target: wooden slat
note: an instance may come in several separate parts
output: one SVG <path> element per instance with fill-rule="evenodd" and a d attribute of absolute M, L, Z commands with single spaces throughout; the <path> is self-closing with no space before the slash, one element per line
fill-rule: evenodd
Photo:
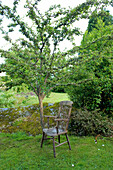
<path fill-rule="evenodd" d="M 71 101 L 61 101 L 60 104 L 61 106 L 64 105 L 72 106 L 73 102 Z"/>
<path fill-rule="evenodd" d="M 46 138 L 43 140 L 47 140 L 52 139 L 54 138 Z"/>
<path fill-rule="evenodd" d="M 60 145 L 58 145 L 54 147 L 58 147 L 68 142 L 66 140 L 65 142 L 58 144 Z"/>
<path fill-rule="evenodd" d="M 59 142 L 55 141 L 55 143 L 59 144 Z"/>
<path fill-rule="evenodd" d="M 44 117 L 50 118 L 48 117 L 53 118 L 57 118 L 57 116 L 54 116 L 44 115 Z"/>

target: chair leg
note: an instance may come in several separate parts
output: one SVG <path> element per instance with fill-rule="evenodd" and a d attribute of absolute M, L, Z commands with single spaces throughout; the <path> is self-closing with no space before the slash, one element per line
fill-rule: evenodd
<path fill-rule="evenodd" d="M 60 144 L 60 135 L 58 135 L 58 141 Z"/>
<path fill-rule="evenodd" d="M 43 134 L 41 142 L 41 149 L 42 147 L 45 135 L 44 131 Z"/>
<path fill-rule="evenodd" d="M 71 150 L 71 148 L 70 143 L 66 132 L 65 136 L 66 135 L 67 142 L 69 146 L 69 150 Z"/>
<path fill-rule="evenodd" d="M 55 147 L 55 140 L 53 136 L 53 148 L 54 158 L 56 158 Z"/>

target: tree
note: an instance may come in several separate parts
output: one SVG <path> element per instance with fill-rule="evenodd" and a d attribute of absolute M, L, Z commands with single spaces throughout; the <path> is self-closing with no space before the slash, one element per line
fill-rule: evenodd
<path fill-rule="evenodd" d="M 75 70 L 73 68 L 73 81 L 77 81 L 79 79 L 89 78 L 93 78 L 88 82 L 83 83 L 76 87 L 72 87 L 71 91 L 69 88 L 68 92 L 70 96 L 75 103 L 77 108 L 78 107 L 87 107 L 87 109 L 92 110 L 97 109 L 97 108 L 105 112 L 110 116 L 112 115 L 113 107 L 113 99 L 112 101 L 113 95 L 113 57 L 112 59 L 113 51 L 113 24 L 111 25 L 105 26 L 105 24 L 101 19 L 97 19 L 97 23 L 91 32 L 86 31 L 84 35 L 84 39 L 81 43 L 81 48 L 83 48 L 84 46 L 84 49 L 80 51 L 79 59 L 77 60 L 82 61 L 84 61 L 81 66 L 78 67 L 78 72 L 74 73 Z M 89 44 L 91 41 L 92 43 L 88 48 L 87 44 Z M 85 46 L 87 46 L 87 48 L 85 48 Z"/>
<path fill-rule="evenodd" d="M 98 12 L 99 11 L 94 11 L 91 16 L 88 23 L 88 28 L 87 29 L 88 33 L 92 31 L 95 27 L 96 29 L 96 25 L 98 21 L 98 19 L 100 19 L 104 22 L 105 26 L 108 25 L 112 25 L 113 23 L 113 16 L 109 14 L 111 13 L 107 10 L 106 9 L 102 9 L 102 10 Z"/>
<path fill-rule="evenodd" d="M 31 87 L 39 98 L 41 124 L 43 128 L 43 100 L 46 95 L 57 85 L 62 83 L 66 84 L 69 76 L 70 72 L 65 70 L 70 70 L 71 65 L 76 62 L 76 57 L 70 58 L 75 52 L 78 52 L 79 48 L 75 46 L 74 41 L 74 35 L 81 35 L 79 28 L 73 27 L 73 23 L 78 20 L 84 18 L 88 18 L 91 12 L 92 7 L 94 6 L 98 7 L 101 4 L 105 5 L 110 2 L 99 2 L 91 0 L 84 3 L 72 9 L 61 8 L 60 5 L 56 6 L 57 5 L 50 7 L 48 11 L 46 11 L 44 15 L 40 13 L 40 11 L 38 8 L 38 1 L 40 0 L 32 1 L 26 0 L 25 8 L 27 9 L 26 19 L 29 19 L 29 21 L 32 21 L 32 25 L 27 24 L 18 14 L 17 9 L 20 0 L 14 0 L 13 7 L 12 9 L 7 6 L 0 4 L 0 12 L 1 16 L 5 16 L 7 19 L 11 19 L 11 23 L 8 26 L 8 31 L 6 31 L 1 27 L 2 34 L 5 34 L 4 39 L 12 43 L 12 47 L 7 51 L 1 50 L 1 56 L 6 58 L 6 63 L 1 66 L 1 71 L 5 71 L 11 80 L 7 85 L 11 88 L 13 86 L 25 83 Z M 24 37 L 18 40 L 14 43 L 8 34 L 15 30 L 15 27 L 19 27 L 19 31 L 21 32 Z M 58 47 L 60 43 L 66 39 L 71 42 L 73 46 L 71 50 L 67 50 L 62 52 Z M 53 48 L 52 50 L 51 45 Z"/>

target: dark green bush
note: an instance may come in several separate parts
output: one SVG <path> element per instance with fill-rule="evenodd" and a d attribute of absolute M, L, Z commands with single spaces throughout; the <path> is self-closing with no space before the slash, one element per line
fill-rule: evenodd
<path fill-rule="evenodd" d="M 103 79 L 96 79 L 89 81 L 83 83 L 78 86 L 71 86 L 71 88 L 67 89 L 67 92 L 70 97 L 70 99 L 74 102 L 74 106 L 77 108 L 82 108 L 84 107 L 88 109 L 88 110 L 92 110 L 99 109 L 100 111 L 104 111 L 108 116 L 112 117 L 113 115 L 113 80 L 111 79 L 112 80 L 105 78 L 101 78 Z"/>
<path fill-rule="evenodd" d="M 103 116 L 102 113 L 97 110 L 93 111 L 89 111 L 86 109 L 73 109 L 72 114 L 71 122 L 70 123 L 69 130 L 70 130 L 72 134 L 82 136 L 92 135 L 96 135 L 100 134 L 105 136 L 109 136 L 113 134 L 112 128 L 113 126 L 113 121 L 109 118 L 107 116 Z"/>

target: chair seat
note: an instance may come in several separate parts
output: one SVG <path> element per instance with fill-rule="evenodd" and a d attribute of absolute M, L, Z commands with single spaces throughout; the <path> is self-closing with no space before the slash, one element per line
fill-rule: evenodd
<path fill-rule="evenodd" d="M 43 132 L 49 136 L 58 136 L 58 135 L 66 133 L 68 131 L 64 131 L 64 130 L 59 128 L 58 130 L 58 134 L 57 131 L 57 129 L 55 128 L 48 128 L 50 129 L 45 128 L 44 130 L 43 128 Z"/>

